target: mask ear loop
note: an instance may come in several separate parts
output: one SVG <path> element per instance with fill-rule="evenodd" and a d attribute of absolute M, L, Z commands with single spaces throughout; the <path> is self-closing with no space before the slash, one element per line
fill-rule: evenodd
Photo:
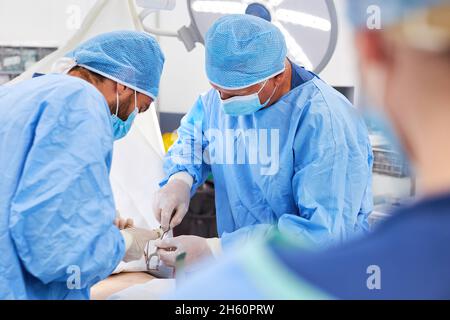
<path fill-rule="evenodd" d="M 115 115 L 118 116 L 119 108 L 119 94 L 117 89 L 116 94 L 116 111 Z"/>
<path fill-rule="evenodd" d="M 279 87 L 279 84 L 277 84 L 274 89 L 274 90 L 271 95 L 266 101 L 263 105 L 263 106 L 267 106 L 270 102 L 274 96 L 277 91 Z"/>
<path fill-rule="evenodd" d="M 263 85 L 257 93 L 259 95 L 265 87 L 267 84 L 269 80 L 268 78 L 264 83 Z"/>
<path fill-rule="evenodd" d="M 279 85 L 278 83 L 275 87 L 275 88 L 272 94 L 268 100 L 270 101 L 274 96 L 277 91 L 279 87 Z"/>

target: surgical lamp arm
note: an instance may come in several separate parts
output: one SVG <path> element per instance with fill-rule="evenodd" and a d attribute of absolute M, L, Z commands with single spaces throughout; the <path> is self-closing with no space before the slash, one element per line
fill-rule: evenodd
<path fill-rule="evenodd" d="M 202 42 L 198 35 L 194 30 L 192 26 L 188 27 L 184 26 L 178 32 L 156 28 L 145 25 L 144 20 L 152 13 L 158 12 L 156 10 L 150 9 L 145 9 L 139 16 L 142 22 L 144 30 L 149 33 L 157 36 L 174 37 L 178 38 L 182 42 L 183 42 L 186 48 L 189 52 L 193 50 L 196 42 Z"/>
<path fill-rule="evenodd" d="M 145 31 L 154 35 L 161 36 L 174 37 L 178 37 L 178 33 L 173 31 L 166 30 L 154 28 L 149 26 L 145 25 L 144 21 L 150 14 L 158 12 L 156 11 L 158 10 L 150 9 L 145 9 L 140 13 L 139 17 L 141 20 Z"/>

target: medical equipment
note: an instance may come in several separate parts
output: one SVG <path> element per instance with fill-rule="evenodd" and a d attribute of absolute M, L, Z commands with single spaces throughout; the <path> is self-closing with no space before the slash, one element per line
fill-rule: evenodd
<path fill-rule="evenodd" d="M 157 11 L 162 10 L 172 10 L 175 8 L 176 4 L 176 0 L 137 0 L 136 2 L 138 6 L 145 8 L 148 10 L 153 10 Z"/>
<path fill-rule="evenodd" d="M 154 270 L 158 271 L 159 269 L 160 260 L 157 252 L 159 248 L 155 247 L 155 251 L 153 253 L 149 254 L 150 248 L 150 240 L 146 245 L 144 253 L 146 268 L 147 266 L 147 271 L 154 271 Z M 159 240 L 162 240 L 169 234 L 170 230 L 165 231 L 160 227 L 159 229 L 153 230 L 160 234 Z M 152 260 L 156 257 L 156 263 L 153 267 L 151 264 Z"/>

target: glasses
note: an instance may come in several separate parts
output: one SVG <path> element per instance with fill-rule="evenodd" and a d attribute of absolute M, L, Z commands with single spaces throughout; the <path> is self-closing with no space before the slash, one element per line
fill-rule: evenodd
<path fill-rule="evenodd" d="M 149 254 L 150 241 L 148 241 L 144 251 L 144 255 L 146 264 L 147 271 L 158 271 L 160 262 L 159 256 L 157 253 L 158 248 L 155 245 L 155 249 L 153 253 Z M 170 232 L 170 229 L 166 230 L 168 231 L 162 232 L 162 233 L 160 238 L 158 239 L 162 240 L 164 239 L 166 235 Z M 151 262 L 155 257 L 157 259 L 156 263 L 153 268 L 151 265 Z"/>

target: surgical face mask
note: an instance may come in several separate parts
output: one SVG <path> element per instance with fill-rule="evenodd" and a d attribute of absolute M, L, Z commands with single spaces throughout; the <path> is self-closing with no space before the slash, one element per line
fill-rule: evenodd
<path fill-rule="evenodd" d="M 133 123 L 139 111 L 137 107 L 137 93 L 135 90 L 135 108 L 133 112 L 134 113 L 131 113 L 126 121 L 124 121 L 118 117 L 119 107 L 119 95 L 117 91 L 116 101 L 117 101 L 116 113 L 111 116 L 114 139 L 114 140 L 118 140 L 121 139 L 127 135 L 130 130 Z"/>
<path fill-rule="evenodd" d="M 250 95 L 232 97 L 232 98 L 224 100 L 220 99 L 223 111 L 225 112 L 225 114 L 233 116 L 248 115 L 255 113 L 260 110 L 264 108 L 269 104 L 275 93 L 278 87 L 276 87 L 271 95 L 267 101 L 262 105 L 260 101 L 259 95 L 266 85 L 268 81 L 267 79 L 264 84 L 258 92 Z"/>

